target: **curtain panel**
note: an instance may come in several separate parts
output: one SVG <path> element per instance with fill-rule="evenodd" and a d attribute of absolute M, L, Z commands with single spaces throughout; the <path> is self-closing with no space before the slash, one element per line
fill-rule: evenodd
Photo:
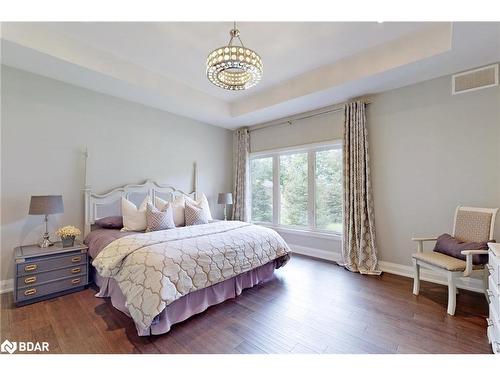
<path fill-rule="evenodd" d="M 381 272 L 378 267 L 377 248 L 376 244 L 374 214 L 370 169 L 366 123 L 366 106 L 364 102 L 357 101 L 344 105 L 344 134 L 343 153 L 344 159 L 343 182 L 343 216 L 344 220 L 342 253 L 344 265 L 348 270 L 365 274 L 379 275 Z"/>
<path fill-rule="evenodd" d="M 243 128 L 235 130 L 235 149 L 234 168 L 233 172 L 234 178 L 233 193 L 233 197 L 232 220 L 249 221 L 248 208 L 248 189 L 249 167 L 250 135 L 249 137 L 249 128 Z"/>

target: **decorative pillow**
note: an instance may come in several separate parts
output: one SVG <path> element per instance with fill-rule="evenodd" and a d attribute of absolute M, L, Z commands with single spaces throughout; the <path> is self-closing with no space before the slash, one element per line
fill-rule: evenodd
<path fill-rule="evenodd" d="M 171 204 L 167 203 L 161 211 L 157 209 L 154 205 L 148 203 L 146 210 L 146 217 L 147 225 L 146 232 L 149 232 L 175 228 L 173 216 L 173 209 Z"/>
<path fill-rule="evenodd" d="M 203 208 L 207 216 L 208 220 L 213 220 L 208 201 L 204 193 L 201 193 L 196 201 L 188 197 L 186 198 L 186 202 L 190 202 L 193 205 L 199 206 L 199 207 Z"/>
<path fill-rule="evenodd" d="M 119 229 L 123 228 L 123 217 L 121 216 L 108 216 L 110 217 L 106 217 L 96 220 L 94 224 L 102 228 L 107 229 Z"/>
<path fill-rule="evenodd" d="M 123 197 L 121 204 L 122 208 L 123 226 L 122 231 L 143 231 L 147 228 L 146 213 L 146 208 L 148 203 L 151 203 L 151 200 L 149 196 L 147 196 L 142 203 L 138 209 L 135 204 Z"/>
<path fill-rule="evenodd" d="M 191 203 L 187 202 L 186 201 L 185 210 L 185 218 L 186 226 L 195 225 L 206 224 L 208 223 L 208 219 L 206 211 L 200 206 L 192 205 Z"/>
<path fill-rule="evenodd" d="M 173 210 L 173 216 L 174 222 L 176 227 L 185 225 L 185 199 L 182 195 L 175 198 L 171 203 Z M 155 196 L 155 206 L 162 212 L 164 208 L 169 202 Z"/>
<path fill-rule="evenodd" d="M 466 256 L 461 254 L 461 251 L 466 250 L 487 250 L 488 248 L 487 242 L 464 242 L 459 240 L 448 234 L 443 234 L 438 237 L 434 250 L 436 252 L 451 256 L 458 259 L 465 260 Z M 488 263 L 488 254 L 477 254 L 473 256 L 473 264 L 478 265 L 482 265 Z"/>

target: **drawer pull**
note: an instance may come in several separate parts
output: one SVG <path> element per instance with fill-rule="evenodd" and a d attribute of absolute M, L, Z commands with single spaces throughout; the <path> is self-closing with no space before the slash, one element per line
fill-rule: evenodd
<path fill-rule="evenodd" d="M 80 272 L 81 270 L 81 268 L 77 267 L 78 268 L 73 268 L 71 271 L 71 273 L 75 274 Z"/>
<path fill-rule="evenodd" d="M 33 289 L 29 289 L 24 292 L 24 295 L 27 296 L 33 295 L 36 294 L 37 291 L 36 288 L 31 288 Z"/>
<path fill-rule="evenodd" d="M 489 264 L 487 264 L 486 267 L 488 270 L 490 274 L 494 273 L 494 269 L 493 266 L 492 266 Z"/>
<path fill-rule="evenodd" d="M 36 282 L 37 277 L 35 276 L 31 277 L 29 277 L 24 279 L 24 283 L 26 284 L 30 284 Z"/>
<path fill-rule="evenodd" d="M 82 279 L 79 278 L 71 280 L 71 283 L 74 284 L 79 284 L 81 280 Z"/>
<path fill-rule="evenodd" d="M 71 260 L 71 262 L 76 263 L 81 261 L 81 257 L 79 256 L 75 257 L 74 256 Z"/>
<path fill-rule="evenodd" d="M 24 269 L 26 272 L 33 271 L 37 269 L 37 264 L 29 264 L 24 267 Z"/>

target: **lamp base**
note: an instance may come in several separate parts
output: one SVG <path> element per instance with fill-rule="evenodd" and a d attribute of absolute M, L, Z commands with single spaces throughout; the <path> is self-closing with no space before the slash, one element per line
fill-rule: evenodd
<path fill-rule="evenodd" d="M 54 245 L 50 240 L 49 237 L 48 233 L 45 233 L 43 237 L 43 240 L 37 245 L 41 248 L 47 248 Z"/>

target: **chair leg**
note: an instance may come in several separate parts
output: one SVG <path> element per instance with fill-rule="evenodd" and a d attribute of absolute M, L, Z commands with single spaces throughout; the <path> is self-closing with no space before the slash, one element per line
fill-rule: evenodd
<path fill-rule="evenodd" d="M 456 304 L 456 287 L 453 275 L 450 271 L 448 274 L 448 305 L 447 312 L 450 316 L 455 314 Z"/>
<path fill-rule="evenodd" d="M 414 277 L 413 294 L 415 295 L 419 295 L 420 283 L 420 266 L 415 260 L 414 262 Z"/>

